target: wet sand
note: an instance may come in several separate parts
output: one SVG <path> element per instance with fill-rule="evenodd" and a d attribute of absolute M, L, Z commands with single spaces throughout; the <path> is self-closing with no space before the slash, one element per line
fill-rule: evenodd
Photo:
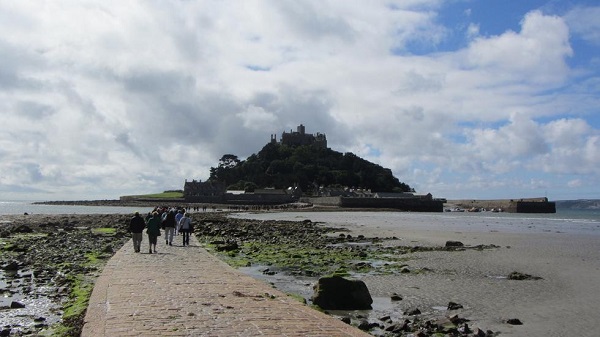
<path fill-rule="evenodd" d="M 402 295 L 404 299 L 394 304 L 394 315 L 401 316 L 403 310 L 416 307 L 426 314 L 443 316 L 453 314 L 471 319 L 470 326 L 500 332 L 502 336 L 596 336 L 600 295 L 598 284 L 600 277 L 600 236 L 595 232 L 591 235 L 554 231 L 550 232 L 532 220 L 534 224 L 508 230 L 500 224 L 495 227 L 492 220 L 490 225 L 456 226 L 440 227 L 390 221 L 367 223 L 358 218 L 352 221 L 325 221 L 327 225 L 342 226 L 350 230 L 352 235 L 364 235 L 368 237 L 397 237 L 401 239 L 389 243 L 410 246 L 443 246 L 447 240 L 461 241 L 466 245 L 493 244 L 501 247 L 495 249 L 478 251 L 470 250 L 455 252 L 421 252 L 412 254 L 413 259 L 408 262 L 410 268 L 429 268 L 431 272 L 406 274 L 390 276 L 365 276 L 361 279 L 366 283 L 373 297 L 388 298 L 392 292 Z M 514 271 L 537 276 L 542 280 L 510 280 L 505 277 Z M 465 308 L 452 311 L 443 310 L 450 301 L 462 304 Z M 296 216 L 311 219 L 315 221 L 323 221 L 314 213 Z M 510 325 L 505 322 L 513 317 L 522 321 L 524 325 Z"/>

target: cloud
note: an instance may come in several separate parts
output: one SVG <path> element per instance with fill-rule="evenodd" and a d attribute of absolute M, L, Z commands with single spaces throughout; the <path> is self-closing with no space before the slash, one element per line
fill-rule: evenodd
<path fill-rule="evenodd" d="M 477 24 L 470 23 L 467 29 L 467 38 L 472 39 L 478 37 L 480 33 L 480 26 Z"/>
<path fill-rule="evenodd" d="M 239 3 L 206 1 L 152 2 L 48 2 L 42 10 L 36 0 L 0 3 L 0 53 L 4 59 L 0 72 L 0 114 L 4 124 L 0 134 L 0 189 L 38 193 L 37 197 L 87 198 L 90 194 L 114 197 L 182 187 L 184 179 L 205 179 L 225 152 L 245 157 L 261 149 L 275 135 L 304 123 L 308 133 L 326 133 L 329 146 L 338 151 L 355 153 L 391 169 L 400 180 L 436 194 L 457 188 L 471 194 L 478 185 L 497 190 L 527 188 L 554 180 L 536 175 L 586 175 L 584 179 L 599 176 L 597 160 L 600 156 L 597 125 L 592 119 L 597 109 L 597 79 L 589 69 L 571 69 L 569 61 L 579 55 L 569 33 L 593 40 L 594 21 L 587 17 L 576 23 L 577 8 L 562 18 L 533 10 L 522 18 L 520 31 L 507 31 L 495 36 L 483 36 L 476 25 L 469 26 L 470 43 L 436 52 L 437 46 L 450 40 L 450 29 L 438 21 L 445 6 L 441 1 L 287 1 L 246 1 Z"/>
<path fill-rule="evenodd" d="M 536 11 L 527 14 L 521 24 L 521 29 L 519 33 L 509 31 L 499 36 L 478 39 L 471 44 L 467 50 L 465 66 L 471 69 L 477 69 L 481 71 L 488 71 L 501 78 L 494 81 L 502 80 L 506 82 L 516 81 L 541 85 L 561 83 L 568 74 L 569 69 L 565 59 L 574 54 L 569 43 L 569 29 L 561 18 L 554 16 L 548 16 Z"/>
<path fill-rule="evenodd" d="M 596 45 L 600 45 L 600 22 L 597 20 L 600 15 L 600 7 L 576 7 L 569 11 L 564 17 L 572 32 L 592 44 Z"/>

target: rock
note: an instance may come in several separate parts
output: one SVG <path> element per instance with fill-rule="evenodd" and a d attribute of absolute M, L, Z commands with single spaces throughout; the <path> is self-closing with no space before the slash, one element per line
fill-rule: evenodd
<path fill-rule="evenodd" d="M 219 251 L 223 251 L 227 252 L 232 251 L 239 249 L 238 243 L 235 241 L 231 241 L 233 242 L 230 242 L 222 244 L 216 246 L 216 250 Z"/>
<path fill-rule="evenodd" d="M 417 308 L 413 308 L 404 312 L 404 315 L 407 315 L 412 316 L 421 314 L 421 311 Z"/>
<path fill-rule="evenodd" d="M 15 261 L 12 261 L 2 267 L 3 270 L 10 271 L 17 271 L 21 268 L 20 267 L 19 263 Z"/>
<path fill-rule="evenodd" d="M 461 309 L 464 307 L 460 304 L 458 304 L 453 302 L 449 302 L 447 308 L 447 310 L 454 310 Z"/>
<path fill-rule="evenodd" d="M 261 272 L 265 275 L 275 275 L 276 273 L 276 272 L 271 270 L 268 268 L 266 269 L 265 269 Z"/>
<path fill-rule="evenodd" d="M 399 334 L 402 332 L 406 332 L 411 331 L 410 322 L 410 320 L 406 320 L 402 323 L 398 323 L 398 324 L 391 325 L 384 329 L 386 331 L 391 332 L 395 334 Z"/>
<path fill-rule="evenodd" d="M 16 301 L 12 301 L 10 305 L 10 308 L 13 309 L 25 308 L 25 305 L 21 303 Z"/>
<path fill-rule="evenodd" d="M 392 320 L 391 321 L 391 316 L 387 315 L 386 316 L 380 317 L 379 320 L 385 322 L 391 322 Z"/>
<path fill-rule="evenodd" d="M 371 330 L 370 329 L 370 324 L 367 319 L 365 321 L 364 319 L 360 321 L 358 325 L 358 329 L 365 331 Z"/>
<path fill-rule="evenodd" d="M 449 321 L 456 325 L 464 323 L 468 321 L 467 319 L 459 317 L 458 315 L 454 315 L 449 317 L 448 316 Z"/>
<path fill-rule="evenodd" d="M 359 310 L 372 309 L 372 305 L 373 301 L 368 289 L 363 281 L 357 280 L 348 280 L 339 276 L 330 276 L 320 278 L 314 288 L 314 294 L 312 298 L 312 302 L 323 309 L 336 310 Z"/>
<path fill-rule="evenodd" d="M 476 337 L 484 337 L 488 336 L 488 333 L 479 328 L 478 328 L 473 332 L 473 336 Z"/>
<path fill-rule="evenodd" d="M 472 331 L 466 322 L 462 327 L 458 328 L 458 330 L 460 333 L 467 334 L 471 332 L 472 332 Z"/>
<path fill-rule="evenodd" d="M 10 328 L 5 328 L 7 329 L 2 329 L 0 332 L 0 337 L 6 337 L 10 336 L 11 330 Z"/>
<path fill-rule="evenodd" d="M 341 321 L 347 324 L 351 324 L 351 318 L 349 316 L 345 316 L 341 318 Z"/>
<path fill-rule="evenodd" d="M 514 325 L 523 325 L 523 324 L 519 319 L 513 318 L 512 319 L 508 319 L 506 322 L 507 324 Z"/>
<path fill-rule="evenodd" d="M 518 272 L 517 273 L 516 271 L 509 274 L 508 277 L 509 280 L 538 280 L 542 279 L 541 277 L 533 276 L 531 275 Z"/>
<path fill-rule="evenodd" d="M 458 241 L 446 241 L 445 247 L 464 247 L 464 244 L 462 242 Z"/>
<path fill-rule="evenodd" d="M 21 225 L 14 229 L 15 234 L 16 233 L 32 233 L 33 231 L 34 230 L 30 227 L 26 225 Z"/>
<path fill-rule="evenodd" d="M 400 295 L 396 293 L 392 293 L 391 298 L 392 301 L 399 301 L 403 300 L 403 297 Z"/>

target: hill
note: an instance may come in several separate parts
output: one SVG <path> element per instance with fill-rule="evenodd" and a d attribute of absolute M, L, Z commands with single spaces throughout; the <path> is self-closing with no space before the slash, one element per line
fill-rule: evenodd
<path fill-rule="evenodd" d="M 349 187 L 369 189 L 373 192 L 409 192 L 414 191 L 410 186 L 400 181 L 392 174 L 391 170 L 363 159 L 352 153 L 341 153 L 322 146 L 308 145 L 293 146 L 272 142 L 265 145 L 257 154 L 253 154 L 245 160 L 240 160 L 236 155 L 226 154 L 220 159 L 218 167 L 211 167 L 209 181 L 217 181 L 223 183 L 230 189 L 252 191 L 258 188 L 266 188 L 270 187 L 282 189 L 292 186 L 299 186 L 305 193 L 309 193 L 320 186 L 329 187 Z"/>
<path fill-rule="evenodd" d="M 560 209 L 567 209 L 588 210 L 600 210 L 600 200 L 596 199 L 581 199 L 579 200 L 564 200 L 556 201 L 556 207 Z"/>

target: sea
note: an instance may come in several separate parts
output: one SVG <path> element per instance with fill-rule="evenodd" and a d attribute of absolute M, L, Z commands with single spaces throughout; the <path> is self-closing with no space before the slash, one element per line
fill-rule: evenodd
<path fill-rule="evenodd" d="M 491 230 L 507 233 L 565 233 L 577 235 L 596 235 L 600 236 L 600 210 L 566 209 L 557 209 L 557 213 L 549 214 L 540 214 L 477 212 L 454 212 L 432 213 L 406 212 L 372 212 L 368 211 L 314 212 L 248 213 L 242 213 L 231 216 L 242 218 L 261 220 L 293 220 L 300 221 L 308 219 L 314 222 L 320 222 L 335 226 L 353 225 L 385 229 L 386 228 L 397 228 L 428 230 L 437 230 L 463 232 L 486 232 Z"/>
<path fill-rule="evenodd" d="M 0 215 L 36 214 L 127 214 L 131 213 L 132 214 L 137 211 L 143 214 L 153 210 L 151 207 L 132 207 L 110 206 L 93 206 L 71 205 L 55 205 L 35 204 L 35 201 L 19 200 L 13 201 L 0 201 Z"/>
<path fill-rule="evenodd" d="M 363 211 L 353 212 L 312 212 L 308 211 L 296 212 L 277 212 L 239 213 L 232 215 L 236 217 L 261 220 L 303 220 L 307 219 L 318 222 L 323 222 L 334 225 L 354 224 L 366 226 L 376 226 L 384 228 L 388 226 L 436 230 L 440 229 L 456 231 L 486 231 L 492 228 L 499 231 L 513 233 L 536 232 L 557 232 L 575 234 L 600 235 L 600 209 L 583 209 L 557 208 L 557 213 L 547 214 L 503 213 L 483 212 L 454 212 L 432 213 L 404 212 L 368 212 Z M 0 201 L 0 215 L 41 214 L 131 214 L 137 211 L 143 214 L 151 211 L 152 207 L 89 206 L 73 205 L 52 205 L 36 204 L 32 201 L 15 200 L 17 201 Z"/>

